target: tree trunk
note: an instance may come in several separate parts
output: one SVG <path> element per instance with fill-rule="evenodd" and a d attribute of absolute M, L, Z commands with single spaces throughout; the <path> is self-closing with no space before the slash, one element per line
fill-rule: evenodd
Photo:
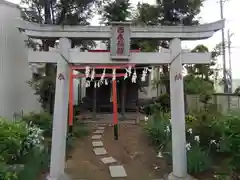
<path fill-rule="evenodd" d="M 45 73 L 46 77 L 52 77 L 53 79 L 53 83 L 48 85 L 51 87 L 48 91 L 47 91 L 45 95 L 49 98 L 47 102 L 49 102 L 47 106 L 46 106 L 48 111 L 52 114 L 54 109 L 54 105 L 55 85 L 55 70 L 53 65 L 49 63 L 46 63 L 45 69 Z M 44 12 L 45 24 L 52 24 L 51 17 L 51 9 L 50 2 L 51 1 L 47 0 L 45 2 L 44 8 Z M 49 48 L 50 44 L 54 44 L 47 40 L 42 40 L 43 47 L 43 51 L 49 51 Z M 46 95 L 48 94 L 49 96 Z"/>

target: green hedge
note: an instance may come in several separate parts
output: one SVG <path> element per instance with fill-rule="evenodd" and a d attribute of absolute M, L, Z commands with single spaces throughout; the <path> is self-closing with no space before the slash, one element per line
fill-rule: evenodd
<path fill-rule="evenodd" d="M 43 158 L 44 155 L 46 155 L 46 150 L 44 146 L 44 139 L 42 130 L 33 124 L 28 124 L 22 120 L 14 121 L 1 118 L 0 121 L 0 180 L 33 180 L 38 178 L 39 173 L 48 160 L 48 157 Z"/>
<path fill-rule="evenodd" d="M 37 180 L 42 171 L 48 170 L 50 159 L 51 138 L 52 132 L 52 116 L 45 112 L 37 113 L 32 112 L 23 116 L 21 120 L 15 121 L 0 118 L 0 180 Z M 89 134 L 89 129 L 87 125 L 79 122 L 75 122 L 72 133 L 68 134 L 67 141 L 67 153 L 74 145 L 74 140 L 85 136 Z"/>

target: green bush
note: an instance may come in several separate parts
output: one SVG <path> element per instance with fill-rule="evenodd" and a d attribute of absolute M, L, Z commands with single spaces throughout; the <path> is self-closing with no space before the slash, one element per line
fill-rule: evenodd
<path fill-rule="evenodd" d="M 35 172 L 39 172 L 43 168 L 39 165 L 42 165 L 44 159 L 42 155 L 45 150 L 43 142 L 44 139 L 42 135 L 42 130 L 31 123 L 29 124 L 23 121 L 10 121 L 5 119 L 1 119 L 0 122 L 0 180 L 30 180 L 37 179 L 38 173 L 32 173 Z M 36 176 L 33 178 L 33 174 Z"/>
<path fill-rule="evenodd" d="M 156 100 L 156 104 L 157 103 L 160 105 L 161 109 L 161 111 L 165 112 L 169 112 L 170 110 L 170 95 L 167 93 L 163 93 L 165 94 L 161 94 Z"/>
<path fill-rule="evenodd" d="M 21 121 L 16 121 L 16 122 L 1 118 L 0 121 L 0 173 L 0 180 L 18 180 L 18 173 L 17 169 L 12 169 L 12 164 L 17 163 L 22 158 L 23 144 L 28 135 L 28 131 L 26 123 L 20 122 Z"/>
<path fill-rule="evenodd" d="M 52 117 L 48 113 L 42 112 L 44 113 L 31 113 L 23 116 L 23 120 L 15 121 L 11 121 L 1 118 L 0 123 L 0 180 L 30 180 L 37 179 L 39 174 L 45 169 L 47 169 L 49 165 L 49 148 L 51 143 L 47 141 L 51 136 L 52 128 Z M 76 122 L 73 127 L 72 135 L 67 137 L 67 152 L 73 145 L 74 139 L 86 136 L 89 132 L 87 125 L 80 122 Z M 44 141 L 43 135 L 48 138 Z"/>
<path fill-rule="evenodd" d="M 27 124 L 19 121 L 14 122 L 1 118 L 0 121 L 0 159 L 5 162 L 8 163 L 10 163 L 16 161 L 18 158 L 19 160 L 20 153 L 22 149 L 22 145 L 25 139 L 27 138 L 28 134 L 28 130 L 26 125 Z"/>
<path fill-rule="evenodd" d="M 221 135 L 219 139 L 219 142 L 220 152 L 228 153 L 231 159 L 231 164 L 235 171 L 240 171 L 240 114 L 237 112 L 233 112 L 229 114 L 214 122 L 214 125 L 220 129 L 221 129 Z"/>
<path fill-rule="evenodd" d="M 144 114 L 148 115 L 152 115 L 161 111 L 161 112 L 166 113 L 170 111 L 170 98 L 169 94 L 165 93 L 166 94 L 163 94 L 158 97 L 152 102 L 149 104 L 144 105 L 143 109 L 144 113 Z"/>
<path fill-rule="evenodd" d="M 228 163 L 225 165 L 234 171 L 240 172 L 240 114 L 237 112 L 232 112 L 226 115 L 221 115 L 217 113 L 205 111 L 201 111 L 203 112 L 196 113 L 197 121 L 187 124 L 193 129 L 191 130 L 201 136 L 201 142 L 200 144 L 201 148 L 205 149 L 209 148 L 209 152 L 211 152 L 211 157 L 221 157 L 228 158 L 223 162 Z"/>
<path fill-rule="evenodd" d="M 171 140 L 170 122 L 169 119 L 166 118 L 169 117 L 165 114 L 161 113 L 156 113 L 151 116 L 150 116 L 146 125 L 144 129 L 149 138 L 150 139 L 153 146 L 158 149 L 164 149 L 169 141 Z"/>
<path fill-rule="evenodd" d="M 152 115 L 157 112 L 161 111 L 161 107 L 160 104 L 156 103 L 150 103 L 152 104 L 144 105 L 143 110 L 144 114 L 148 115 L 148 116 Z"/>
<path fill-rule="evenodd" d="M 215 140 L 219 138 L 221 135 L 222 130 L 213 123 L 219 120 L 219 116 L 220 115 L 213 112 L 199 111 L 201 112 L 196 112 L 186 116 L 186 126 L 189 130 L 190 127 L 192 129 L 194 133 L 197 133 L 197 135 L 201 136 L 201 143 L 200 141 L 201 147 L 207 148 L 209 147 L 209 143 L 211 140 Z"/>
<path fill-rule="evenodd" d="M 50 156 L 48 153 L 47 149 L 45 149 L 33 148 L 31 152 L 29 153 L 28 154 L 25 161 L 23 170 L 18 173 L 18 180 L 36 180 L 43 171 L 47 170 L 49 166 Z"/>
<path fill-rule="evenodd" d="M 6 164 L 5 163 L 0 161 L 0 180 L 18 180 L 18 174 L 17 172 L 12 170 L 11 166 Z"/>
<path fill-rule="evenodd" d="M 44 131 L 43 133 L 44 137 L 49 137 L 49 139 L 52 135 L 52 129 L 53 119 L 51 115 L 49 113 L 45 112 L 37 113 L 32 112 L 28 114 L 27 114 L 22 117 L 22 120 L 29 124 L 31 123 L 35 125 Z"/>

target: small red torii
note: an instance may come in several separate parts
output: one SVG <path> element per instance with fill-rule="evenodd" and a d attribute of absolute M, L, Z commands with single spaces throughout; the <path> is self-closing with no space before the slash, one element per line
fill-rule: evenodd
<path fill-rule="evenodd" d="M 70 66 L 69 83 L 69 118 L 68 123 L 70 128 L 72 127 L 73 123 L 74 109 L 73 111 L 74 97 L 74 93 L 73 80 L 76 78 L 83 78 L 86 76 L 82 74 L 73 74 L 73 71 L 76 70 L 81 70 L 86 68 L 86 66 L 81 66 L 73 65 L 75 66 Z M 115 131 L 117 131 L 118 127 L 118 119 L 117 115 L 118 113 L 117 108 L 118 110 L 117 97 L 117 84 L 116 80 L 112 80 L 112 89 L 113 117 L 114 132 L 116 140 L 118 139 Z M 123 65 L 118 65 L 98 66 L 94 66 L 94 69 L 124 69 L 129 67 L 129 66 L 133 67 L 136 65 L 134 64 L 121 64 Z M 94 52 L 92 53 L 103 52 L 111 52 L 108 50 L 90 50 L 87 52 Z M 116 73 L 116 78 L 119 77 L 124 77 L 125 75 L 125 73 L 118 73 L 117 75 Z M 113 76 L 113 74 L 105 74 L 105 77 L 112 78 Z M 130 50 L 130 52 L 140 52 L 140 48 L 139 50 Z M 100 77 L 103 75 L 101 74 L 95 74 L 95 77 Z"/>

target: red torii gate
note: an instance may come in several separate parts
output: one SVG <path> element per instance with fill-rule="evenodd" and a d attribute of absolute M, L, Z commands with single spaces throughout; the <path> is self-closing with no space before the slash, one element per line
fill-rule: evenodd
<path fill-rule="evenodd" d="M 69 118 L 68 122 L 70 129 L 73 125 L 74 112 L 73 108 L 74 102 L 74 93 L 73 80 L 77 78 L 81 78 L 85 77 L 85 74 L 73 74 L 73 71 L 76 70 L 83 70 L 87 67 L 85 66 L 80 66 L 74 65 L 76 66 L 70 66 L 69 81 Z M 116 141 L 118 138 L 118 120 L 117 113 L 118 115 L 117 92 L 117 83 L 116 79 L 112 81 L 112 91 L 113 115 L 114 135 Z M 135 64 L 123 64 L 121 65 L 99 66 L 95 66 L 92 68 L 97 69 L 124 69 L 130 67 L 128 66 L 135 67 Z M 108 50 L 89 50 L 89 52 L 111 52 Z M 118 77 L 124 77 L 125 75 L 125 73 L 119 73 L 115 75 L 116 78 Z M 113 76 L 113 74 L 109 73 L 104 76 L 105 77 L 112 78 Z M 101 74 L 95 74 L 94 78 L 95 77 L 100 77 L 103 75 Z M 140 52 L 140 50 L 132 50 L 129 52 Z"/>

